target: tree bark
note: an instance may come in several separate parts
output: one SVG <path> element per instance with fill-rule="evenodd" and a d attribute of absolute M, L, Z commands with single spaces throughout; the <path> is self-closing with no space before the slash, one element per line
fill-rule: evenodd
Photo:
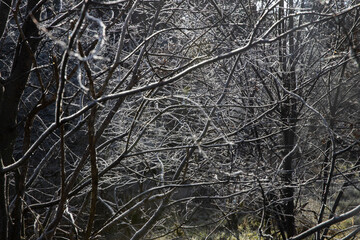
<path fill-rule="evenodd" d="M 34 60 L 34 54 L 40 41 L 38 30 L 36 25 L 28 14 L 21 29 L 21 33 L 18 41 L 11 71 L 9 78 L 4 82 L 2 97 L 0 104 L 0 151 L 2 163 L 5 167 L 13 162 L 13 157 L 14 145 L 16 138 L 17 118 L 19 102 L 24 90 L 29 77 Z M 0 233 L 1 239 L 20 239 L 22 230 L 21 226 L 22 216 L 22 204 L 18 202 L 15 207 L 12 213 L 13 221 L 10 227 L 8 207 L 6 189 L 6 174 L 0 175 L 0 205 Z M 23 192 L 23 184 L 21 184 L 21 171 L 16 171 L 17 187 L 16 194 Z M 33 9 L 39 0 L 29 0 L 27 6 L 27 14 Z M 36 18 L 39 16 L 40 12 L 38 11 L 32 14 Z M 22 201 L 20 196 L 19 201 Z M 1 25 L 6 25 L 6 23 Z"/>
<path fill-rule="evenodd" d="M 294 236 L 296 231 L 295 227 L 294 208 L 294 190 L 292 186 L 293 163 L 296 141 L 296 136 L 295 132 L 296 128 L 296 99 L 293 97 L 288 95 L 281 107 L 281 118 L 284 126 L 283 137 L 283 143 L 284 147 L 283 154 L 284 157 L 283 162 L 281 179 L 284 185 L 282 192 L 282 197 L 284 198 L 283 211 L 284 215 L 283 219 L 284 223 L 282 224 L 284 227 L 288 238 Z M 279 50 L 280 60 L 280 64 L 282 64 L 283 72 L 282 76 L 284 88 L 289 91 L 293 91 L 296 87 L 296 78 L 294 60 L 295 51 L 294 46 L 294 38 L 293 33 L 289 33 L 287 41 L 286 39 L 280 40 Z M 284 1 L 281 0 L 279 12 L 279 19 L 284 18 Z M 293 18 L 289 16 L 288 21 L 288 29 L 293 29 L 294 25 Z M 288 14 L 292 14 L 293 1 L 289 0 L 288 4 L 289 12 Z M 285 19 L 280 26 L 280 32 L 285 32 Z"/>

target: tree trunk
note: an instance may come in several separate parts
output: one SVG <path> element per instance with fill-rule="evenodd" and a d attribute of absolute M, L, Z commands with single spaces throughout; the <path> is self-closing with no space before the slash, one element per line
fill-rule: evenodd
<path fill-rule="evenodd" d="M 4 87 L 0 104 L 0 151 L 2 163 L 5 166 L 11 164 L 13 160 L 14 145 L 16 138 L 17 118 L 19 101 L 24 90 L 35 58 L 34 55 L 40 40 L 36 25 L 32 20 L 28 15 L 22 27 L 23 37 L 20 36 L 18 41 L 11 71 L 9 78 L 3 83 Z M 0 224 L 0 233 L 1 239 L 20 239 L 22 231 L 22 205 L 21 201 L 24 190 L 24 184 L 25 178 L 21 170 L 16 171 L 16 190 L 17 198 L 13 212 L 9 213 L 8 209 L 6 189 L 6 175 L 2 173 L 0 181 Z M 37 0 L 29 0 L 27 7 L 27 14 L 33 9 L 38 2 Z M 36 19 L 39 15 L 39 11 L 33 14 Z M 12 221 L 8 221 L 11 213 Z"/>
<path fill-rule="evenodd" d="M 284 159 L 282 167 L 282 173 L 281 177 L 284 187 L 282 190 L 283 204 L 283 211 L 284 215 L 283 219 L 284 223 L 282 224 L 285 229 L 288 238 L 295 235 L 296 229 L 295 230 L 294 205 L 294 190 L 292 186 L 293 163 L 294 159 L 294 149 L 296 142 L 296 136 L 295 132 L 296 128 L 296 99 L 292 96 L 285 92 L 287 96 L 281 107 L 281 117 L 284 128 L 283 135 L 283 142 L 284 148 L 283 153 Z M 292 33 L 290 33 L 287 40 L 280 40 L 279 50 L 280 64 L 282 64 L 283 72 L 282 77 L 284 88 L 288 91 L 293 91 L 296 87 L 296 79 L 294 59 L 295 52 L 294 37 Z M 280 19 L 284 17 L 284 1 L 280 1 L 279 18 Z M 294 25 L 293 18 L 289 16 L 288 21 L 288 29 L 293 29 Z M 293 0 L 288 0 L 288 14 L 292 14 Z M 285 19 L 280 26 L 280 32 L 285 32 Z"/>

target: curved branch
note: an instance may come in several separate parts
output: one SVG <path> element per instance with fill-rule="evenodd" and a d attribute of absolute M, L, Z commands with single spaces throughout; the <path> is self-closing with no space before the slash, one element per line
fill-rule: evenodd
<path fill-rule="evenodd" d="M 296 236 L 290 238 L 287 240 L 299 240 L 304 239 L 309 236 L 325 228 L 330 227 L 330 226 L 343 221 L 352 217 L 360 213 L 360 205 L 358 205 L 358 206 L 347 212 L 338 216 L 336 216 L 315 226 L 300 234 Z"/>

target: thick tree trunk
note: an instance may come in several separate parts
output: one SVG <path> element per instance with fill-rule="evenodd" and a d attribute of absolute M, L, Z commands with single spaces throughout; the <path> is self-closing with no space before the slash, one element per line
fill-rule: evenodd
<path fill-rule="evenodd" d="M 295 228 L 294 207 L 295 209 L 294 202 L 294 190 L 292 186 L 292 181 L 293 167 L 292 169 L 293 161 L 293 153 L 290 153 L 295 145 L 295 125 L 291 122 L 287 122 L 288 129 L 284 131 L 283 136 L 283 141 L 285 145 L 284 155 L 287 157 L 284 162 L 282 170 L 283 170 L 282 179 L 284 186 L 282 190 L 282 196 L 284 199 L 283 212 L 284 210 L 284 227 L 288 237 L 295 236 Z M 287 108 L 283 113 L 289 113 Z"/>
<path fill-rule="evenodd" d="M 281 179 L 284 185 L 282 190 L 283 206 L 282 206 L 284 215 L 283 218 L 283 226 L 286 232 L 288 238 L 294 236 L 296 232 L 294 213 L 295 206 L 294 205 L 294 190 L 292 186 L 293 163 L 294 159 L 294 148 L 296 144 L 296 136 L 295 132 L 296 128 L 296 99 L 292 96 L 285 92 L 286 95 L 288 95 L 281 107 L 281 118 L 284 126 L 283 137 L 283 142 L 284 148 L 283 153 L 284 159 L 282 167 L 282 172 Z M 284 88 L 288 91 L 293 91 L 296 87 L 296 79 L 294 57 L 295 53 L 294 38 L 293 33 L 289 33 L 287 41 L 286 39 L 280 41 L 279 48 L 279 55 L 283 70 L 282 78 Z M 281 0 L 279 12 L 279 20 L 285 16 L 284 9 L 284 1 Z M 288 21 L 288 29 L 293 29 L 294 25 L 293 18 L 289 16 Z M 288 13 L 289 15 L 293 13 L 292 7 L 294 2 L 290 0 L 287 2 L 289 8 Z M 280 32 L 284 32 L 286 29 L 285 20 L 280 26 Z"/>
<path fill-rule="evenodd" d="M 20 36 L 17 45 L 10 76 L 4 83 L 2 98 L 0 104 L 0 151 L 2 163 L 6 166 L 13 162 L 13 157 L 14 145 L 16 138 L 17 117 L 19 101 L 27 83 L 34 59 L 34 53 L 40 40 L 37 27 L 29 15 L 22 26 L 23 37 Z M 0 233 L 1 239 L 20 239 L 22 231 L 22 205 L 21 201 L 24 190 L 24 185 L 25 177 L 20 169 L 16 173 L 16 190 L 17 198 L 13 212 L 11 214 L 12 221 L 7 220 L 10 219 L 8 209 L 6 187 L 6 175 L 2 173 L 0 181 L 0 224 Z M 28 0 L 27 13 L 31 11 L 38 2 L 38 0 Z M 39 16 L 39 13 L 34 13 L 35 18 Z M 10 227 L 10 222 L 13 224 Z"/>

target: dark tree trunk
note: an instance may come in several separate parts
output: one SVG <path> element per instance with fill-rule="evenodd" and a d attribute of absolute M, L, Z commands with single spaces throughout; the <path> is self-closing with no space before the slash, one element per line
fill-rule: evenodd
<path fill-rule="evenodd" d="M 13 157 L 14 145 L 16 138 L 17 118 L 19 102 L 28 80 L 32 65 L 35 59 L 34 54 L 40 40 L 37 26 L 28 15 L 22 27 L 24 37 L 20 36 L 18 41 L 11 71 L 9 78 L 4 82 L 3 87 L 2 98 L 0 102 L 0 151 L 2 164 L 6 166 L 13 163 Z M 16 190 L 17 198 L 12 213 L 8 213 L 8 201 L 6 191 L 6 174 L 1 174 L 0 185 L 0 239 L 20 239 L 22 232 L 22 205 L 21 201 L 24 190 L 25 173 L 20 168 L 16 173 Z M 38 2 L 37 0 L 29 0 L 27 7 L 27 14 L 33 9 Z M 37 19 L 39 12 L 33 14 Z M 8 221 L 11 215 L 12 221 Z"/>
<path fill-rule="evenodd" d="M 294 61 L 295 55 L 294 35 L 290 33 L 287 40 L 286 39 L 280 40 L 279 49 L 280 63 L 282 64 L 283 72 L 282 77 L 283 85 L 286 90 L 284 93 L 287 97 L 281 107 L 281 117 L 284 128 L 283 135 L 283 143 L 284 147 L 283 154 L 283 161 L 281 179 L 284 186 L 282 190 L 283 206 L 282 205 L 284 215 L 282 224 L 284 228 L 288 238 L 295 235 L 296 231 L 294 213 L 294 189 L 292 186 L 293 164 L 294 158 L 294 148 L 296 144 L 296 133 L 295 135 L 297 116 L 296 103 L 296 99 L 291 95 L 288 92 L 295 90 L 296 86 L 295 59 Z M 280 33 L 284 32 L 286 28 L 293 29 L 294 25 L 293 18 L 289 16 L 287 27 L 284 20 L 280 26 Z M 284 1 L 280 1 L 279 20 L 285 16 L 284 9 Z M 293 13 L 292 7 L 293 5 L 293 1 L 289 0 L 288 5 L 289 8 L 288 13 L 289 15 Z"/>

